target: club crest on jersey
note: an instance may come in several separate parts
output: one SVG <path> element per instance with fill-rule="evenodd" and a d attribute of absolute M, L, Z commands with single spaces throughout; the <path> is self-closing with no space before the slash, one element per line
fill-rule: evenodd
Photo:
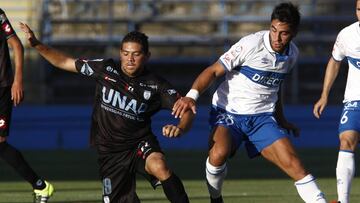
<path fill-rule="evenodd" d="M 2 129 L 6 128 L 6 123 L 5 119 L 1 118 L 0 119 L 0 129 Z"/>
<path fill-rule="evenodd" d="M 143 94 L 145 100 L 148 100 L 151 96 L 151 92 L 147 90 L 145 90 Z"/>
<path fill-rule="evenodd" d="M 270 59 L 269 59 L 265 57 L 261 59 L 261 63 L 264 64 L 270 64 L 271 63 Z"/>

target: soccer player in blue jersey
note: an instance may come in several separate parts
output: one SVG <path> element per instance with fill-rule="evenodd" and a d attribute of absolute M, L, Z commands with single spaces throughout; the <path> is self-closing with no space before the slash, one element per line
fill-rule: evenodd
<path fill-rule="evenodd" d="M 19 105 L 23 99 L 23 85 L 22 81 L 23 63 L 23 47 L 4 11 L 0 8 L 0 78 L 0 157 L 7 163 L 16 170 L 19 175 L 32 185 L 34 192 L 34 202 L 46 203 L 53 193 L 54 189 L 52 185 L 38 176 L 30 166 L 19 151 L 7 142 L 7 138 L 9 135 L 11 116 L 13 106 Z M 13 75 L 11 60 L 8 45 L 13 49 L 15 66 L 15 72 Z"/>
<path fill-rule="evenodd" d="M 187 95 L 176 102 L 172 112 L 175 117 L 181 116 L 184 111 L 191 109 L 196 112 L 195 104 L 200 94 L 204 92 L 215 80 L 224 75 L 225 79 L 218 87 L 212 98 L 212 108 L 210 114 L 211 135 L 209 137 L 209 151 L 206 163 L 206 178 L 211 202 L 224 202 L 221 193 L 223 181 L 227 172 L 227 159 L 233 155 L 240 145 L 244 143 L 250 158 L 260 155 L 276 165 L 294 180 L 296 188 L 301 198 L 308 203 L 325 203 L 326 201 L 323 194 L 318 187 L 314 177 L 306 170 L 297 155 L 288 137 L 290 132 L 299 135 L 299 129 L 284 118 L 281 97 L 281 85 L 285 77 L 296 64 L 298 57 L 298 48 L 291 40 L 296 36 L 300 20 L 300 14 L 297 7 L 290 3 L 281 3 L 275 7 L 271 16 L 270 30 L 257 32 L 244 37 L 235 44 L 213 64 L 205 69 L 196 79 Z"/>
<path fill-rule="evenodd" d="M 332 55 L 327 65 L 321 96 L 314 106 L 313 112 L 316 118 L 319 119 L 327 104 L 330 90 L 339 72 L 341 61 L 345 58 L 347 58 L 349 68 L 346 88 L 343 102 L 344 106 L 339 125 L 338 132 L 339 130 L 340 147 L 336 169 L 337 185 L 338 201 L 342 203 L 349 203 L 350 192 L 352 180 L 355 172 L 355 163 L 354 152 L 360 140 L 360 125 L 359 121 L 360 117 L 360 79 L 360 23 L 360 0 L 356 0 L 356 13 L 358 21 L 346 27 L 340 31 L 338 35 L 332 51 Z"/>

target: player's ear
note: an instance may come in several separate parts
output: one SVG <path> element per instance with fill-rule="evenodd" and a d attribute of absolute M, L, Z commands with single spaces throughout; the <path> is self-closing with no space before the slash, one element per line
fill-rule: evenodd
<path fill-rule="evenodd" d="M 147 59 L 149 59 L 151 55 L 151 54 L 150 50 L 146 55 Z"/>

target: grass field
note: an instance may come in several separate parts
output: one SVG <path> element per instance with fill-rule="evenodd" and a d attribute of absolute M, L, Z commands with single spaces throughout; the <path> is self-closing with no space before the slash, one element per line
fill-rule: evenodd
<path fill-rule="evenodd" d="M 101 203 L 101 185 L 98 179 L 96 158 L 96 154 L 92 151 L 23 151 L 24 155 L 37 172 L 53 183 L 56 188 L 56 193 L 50 202 L 75 203 Z M 230 203 L 240 202 L 245 203 L 302 203 L 298 196 L 292 180 L 288 178 L 274 166 L 260 158 L 249 160 L 241 150 L 234 158 L 229 161 L 229 173 L 224 185 L 223 194 L 225 202 Z M 204 160 L 206 156 L 206 151 L 170 151 L 166 153 L 169 165 L 183 180 L 191 202 L 198 203 L 209 202 L 207 190 L 204 181 Z M 306 166 L 318 179 L 319 185 L 326 194 L 328 200 L 336 199 L 335 172 L 337 149 L 303 149 L 298 152 Z M 31 188 L 29 184 L 21 180 L 15 172 L 0 160 L 0 203 L 29 203 L 32 199 Z M 155 203 L 167 202 L 161 188 L 154 191 L 146 181 L 139 177 L 137 190 L 142 202 Z M 351 202 L 360 202 L 360 179 L 356 178 L 353 184 Z M 356 161 L 359 163 L 359 156 Z"/>

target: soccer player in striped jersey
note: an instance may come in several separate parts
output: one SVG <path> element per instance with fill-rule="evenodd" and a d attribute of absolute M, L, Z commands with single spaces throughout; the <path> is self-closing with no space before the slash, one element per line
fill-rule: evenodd
<path fill-rule="evenodd" d="M 359 121 L 360 117 L 360 53 L 360 0 L 356 0 L 356 13 L 358 21 L 342 29 L 338 34 L 332 52 L 332 56 L 329 60 L 326 69 L 322 92 L 319 100 L 315 103 L 313 111 L 316 118 L 320 118 L 320 117 L 326 106 L 328 101 L 328 97 L 332 86 L 339 72 L 341 66 L 341 62 L 345 57 L 348 62 L 348 74 L 346 87 L 343 101 L 344 105 L 338 129 L 340 144 L 336 169 L 338 202 L 345 203 L 349 203 L 351 185 L 355 172 L 355 162 L 354 153 L 360 139 L 360 125 Z"/>
<path fill-rule="evenodd" d="M 218 78 L 225 75 L 225 79 L 218 87 L 212 98 L 212 108 L 210 114 L 211 135 L 209 137 L 209 153 L 206 162 L 206 180 L 212 203 L 223 202 L 221 191 L 223 182 L 227 172 L 226 160 L 233 155 L 243 142 L 250 158 L 260 155 L 276 165 L 294 180 L 297 191 L 305 203 L 326 203 L 325 197 L 318 187 L 314 177 L 306 170 L 297 155 L 288 137 L 291 132 L 297 136 L 300 130 L 293 124 L 288 122 L 284 116 L 281 98 L 281 86 L 285 77 L 296 64 L 298 57 L 298 48 L 291 40 L 296 36 L 300 20 L 300 14 L 297 7 L 290 3 L 281 3 L 275 7 L 271 16 L 270 30 L 257 32 L 246 36 L 241 39 L 222 55 L 219 60 L 204 70 L 196 79 L 187 95 L 176 102 L 172 112 L 175 117 L 181 116 L 184 111 L 191 109 L 196 112 L 195 104 L 198 97 Z"/>

